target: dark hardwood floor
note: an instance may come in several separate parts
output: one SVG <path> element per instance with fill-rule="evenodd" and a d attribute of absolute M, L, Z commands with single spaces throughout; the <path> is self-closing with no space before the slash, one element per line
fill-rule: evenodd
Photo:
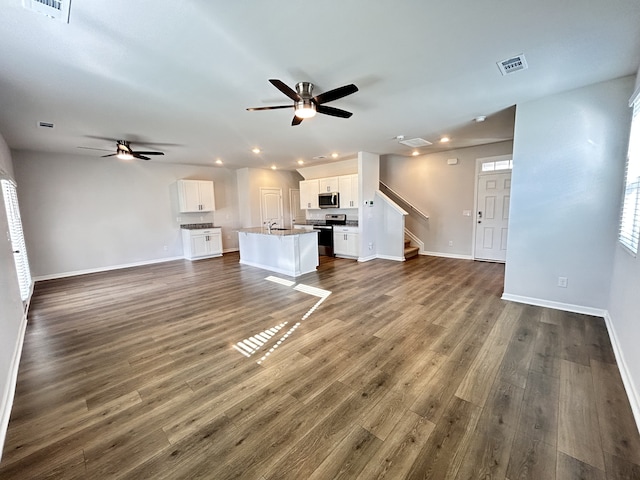
<path fill-rule="evenodd" d="M 602 319 L 502 301 L 504 265 L 423 256 L 403 263 L 379 260 L 365 263 L 324 257 L 317 272 L 282 283 L 266 279 L 271 273 L 239 264 L 237 253 L 195 262 L 180 261 L 37 283 L 32 299 L 15 400 L 0 469 L 0 479 L 88 478 L 167 479 L 445 479 L 640 479 L 640 440 Z"/>

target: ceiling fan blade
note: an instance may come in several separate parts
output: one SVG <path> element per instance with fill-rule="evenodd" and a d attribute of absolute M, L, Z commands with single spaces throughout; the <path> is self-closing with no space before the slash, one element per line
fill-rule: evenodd
<path fill-rule="evenodd" d="M 95 150 L 102 151 L 111 151 L 114 149 L 107 149 L 99 148 L 87 147 L 79 146 L 76 148 L 81 149 Z"/>
<path fill-rule="evenodd" d="M 164 155 L 164 153 L 163 152 L 149 151 L 137 151 L 136 150 L 135 155 L 141 154 L 144 155 Z"/>
<path fill-rule="evenodd" d="M 303 118 L 298 117 L 294 115 L 291 125 L 291 126 L 295 126 L 300 124 L 303 120 Z"/>
<path fill-rule="evenodd" d="M 133 153 L 133 157 L 139 159 L 146 160 L 150 160 L 150 158 L 143 155 L 141 155 L 138 153 Z"/>
<path fill-rule="evenodd" d="M 118 154 L 116 153 L 111 153 L 113 154 L 103 155 L 102 158 L 108 157 L 115 156 Z"/>
<path fill-rule="evenodd" d="M 336 108 L 323 105 L 318 105 L 316 108 L 316 112 L 319 113 L 338 117 L 345 118 L 350 118 L 352 115 L 352 113 L 341 109 Z"/>
<path fill-rule="evenodd" d="M 278 89 L 287 96 L 294 101 L 300 101 L 302 100 L 298 93 L 283 82 L 277 79 L 270 79 L 269 82 L 271 83 Z"/>
<path fill-rule="evenodd" d="M 252 107 L 245 109 L 248 111 L 268 110 L 278 109 L 289 108 L 293 108 L 293 105 L 289 105 L 285 106 L 284 105 L 282 106 L 278 106 L 258 107 Z"/>
<path fill-rule="evenodd" d="M 352 94 L 358 91 L 358 88 L 353 84 L 349 84 L 323 93 L 314 97 L 313 99 L 317 105 L 330 102 L 344 97 L 348 95 Z"/>

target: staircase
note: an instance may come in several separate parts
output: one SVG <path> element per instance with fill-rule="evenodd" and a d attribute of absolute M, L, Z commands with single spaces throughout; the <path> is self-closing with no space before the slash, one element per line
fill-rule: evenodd
<path fill-rule="evenodd" d="M 411 240 L 405 237 L 404 246 L 404 256 L 405 260 L 407 260 L 418 255 L 419 251 L 419 247 L 411 246 Z"/>

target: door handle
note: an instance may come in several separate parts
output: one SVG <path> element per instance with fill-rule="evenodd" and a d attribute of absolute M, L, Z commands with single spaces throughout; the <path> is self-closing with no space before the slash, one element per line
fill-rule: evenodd
<path fill-rule="evenodd" d="M 18 250 L 14 250 L 13 253 L 16 254 L 20 253 L 20 251 Z"/>
<path fill-rule="evenodd" d="M 478 218 L 480 218 L 481 220 L 482 216 L 482 211 L 479 211 L 478 214 Z"/>

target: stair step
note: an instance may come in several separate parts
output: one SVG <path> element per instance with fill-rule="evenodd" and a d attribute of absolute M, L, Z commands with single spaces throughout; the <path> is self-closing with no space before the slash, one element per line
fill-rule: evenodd
<path fill-rule="evenodd" d="M 419 252 L 419 248 L 417 247 L 405 246 L 404 252 L 404 256 L 405 260 L 417 256 Z"/>

